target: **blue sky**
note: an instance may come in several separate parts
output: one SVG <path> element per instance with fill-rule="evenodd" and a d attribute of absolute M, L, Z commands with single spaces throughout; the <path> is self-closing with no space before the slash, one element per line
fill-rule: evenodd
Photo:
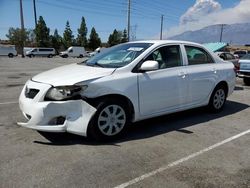
<path fill-rule="evenodd" d="M 160 28 L 160 19 L 161 15 L 164 15 L 164 23 L 163 25 L 165 37 L 183 32 L 187 30 L 197 29 L 211 24 L 207 19 L 211 14 L 211 19 L 215 19 L 216 14 L 224 16 L 218 16 L 216 21 L 225 23 L 244 22 L 246 20 L 250 20 L 250 17 L 245 18 L 246 13 L 241 11 L 249 11 L 244 9 L 245 6 L 241 4 L 250 2 L 247 0 L 171 0 L 131 0 L 131 34 L 137 39 L 146 39 L 159 38 Z M 42 16 L 50 29 L 52 34 L 56 28 L 62 36 L 66 22 L 68 19 L 75 38 L 77 34 L 77 28 L 79 28 L 81 17 L 84 15 L 89 32 L 93 26 L 101 38 L 103 42 L 107 41 L 108 36 L 115 29 L 122 30 L 127 27 L 127 0 L 40 0 L 36 0 L 37 10 L 37 17 Z M 20 19 L 19 0 L 0 0 L 0 39 L 6 39 L 6 35 L 8 31 L 9 27 L 20 27 Z M 35 24 L 34 25 L 33 0 L 23 0 L 24 22 L 26 28 L 33 29 Z M 234 14 L 244 13 L 244 16 L 236 19 L 227 16 L 232 10 L 239 11 Z M 203 17 L 206 21 L 202 21 Z"/>

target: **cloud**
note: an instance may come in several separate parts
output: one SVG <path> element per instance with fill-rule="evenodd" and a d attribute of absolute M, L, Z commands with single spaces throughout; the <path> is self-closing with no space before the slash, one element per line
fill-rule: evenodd
<path fill-rule="evenodd" d="M 243 23 L 250 22 L 250 0 L 241 0 L 238 4 L 231 8 L 223 9 L 221 7 L 219 3 L 213 0 L 197 0 L 194 6 L 190 7 L 186 13 L 181 16 L 179 25 L 171 28 L 163 32 L 164 39 L 165 38 L 180 34 L 186 31 L 190 31 L 197 30 L 210 25 L 221 24 L 226 24 Z M 207 13 L 202 13 L 201 9 L 203 10 L 207 10 L 207 12 L 205 11 Z M 211 8 L 212 4 L 218 8 Z M 210 8 L 205 8 L 205 4 Z M 211 3 L 203 3 L 209 1 Z M 203 6 L 199 6 L 197 5 L 202 5 Z M 201 7 L 203 8 L 198 8 Z"/>
<path fill-rule="evenodd" d="M 221 9 L 221 5 L 213 0 L 197 0 L 195 4 L 187 10 L 187 12 L 182 15 L 180 19 L 180 24 L 186 24 L 190 22 L 194 22 L 199 21 L 200 18 L 212 13 L 217 12 Z"/>

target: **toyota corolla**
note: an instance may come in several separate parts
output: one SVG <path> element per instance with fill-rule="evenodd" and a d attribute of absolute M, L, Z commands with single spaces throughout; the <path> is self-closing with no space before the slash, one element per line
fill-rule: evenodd
<path fill-rule="evenodd" d="M 232 63 L 224 61 L 201 45 L 195 43 L 180 41 L 138 41 L 121 44 L 108 49 L 82 63 L 68 65 L 53 69 L 39 74 L 28 80 L 23 89 L 20 96 L 19 101 L 20 108 L 28 122 L 18 122 L 19 125 L 41 131 L 54 132 L 68 132 L 97 139 L 103 139 L 115 137 L 122 133 L 128 124 L 145 119 L 198 107 L 204 106 L 208 106 L 211 111 L 218 112 L 223 109 L 227 97 L 233 92 L 235 84 L 235 76 L 234 67 Z"/>

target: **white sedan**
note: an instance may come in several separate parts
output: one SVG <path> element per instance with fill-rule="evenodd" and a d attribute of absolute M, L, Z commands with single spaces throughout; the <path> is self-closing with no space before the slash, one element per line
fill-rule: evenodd
<path fill-rule="evenodd" d="M 122 133 L 125 128 L 129 123 L 166 114 L 203 106 L 208 106 L 213 112 L 218 112 L 223 109 L 226 99 L 233 91 L 235 86 L 235 75 L 233 63 L 223 61 L 216 55 L 199 44 L 181 41 L 162 41 L 138 41 L 121 44 L 108 49 L 82 63 L 67 65 L 41 73 L 28 80 L 21 93 L 19 101 L 20 108 L 28 122 L 23 123 L 19 122 L 19 125 L 41 131 L 54 132 L 68 132 L 97 139 L 113 138 Z"/>

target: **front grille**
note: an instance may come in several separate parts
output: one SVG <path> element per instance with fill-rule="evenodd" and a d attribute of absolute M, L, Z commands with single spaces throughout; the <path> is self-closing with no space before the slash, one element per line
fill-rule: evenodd
<path fill-rule="evenodd" d="M 25 96 L 28 98 L 32 99 L 38 94 L 39 90 L 35 89 L 31 89 L 26 87 L 25 92 Z"/>

